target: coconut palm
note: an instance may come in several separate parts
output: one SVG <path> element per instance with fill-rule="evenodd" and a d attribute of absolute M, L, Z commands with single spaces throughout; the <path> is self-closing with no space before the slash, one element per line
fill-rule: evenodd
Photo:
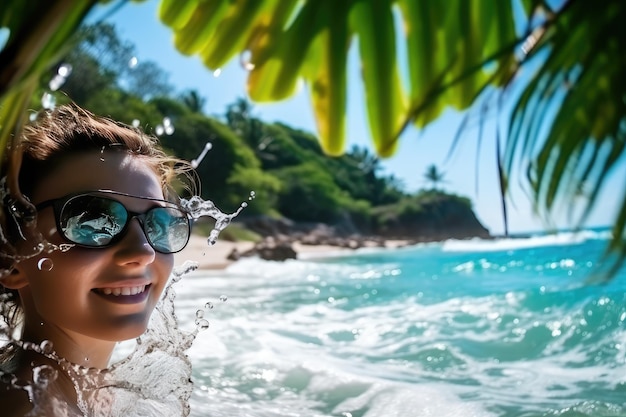
<path fill-rule="evenodd" d="M 525 172 L 539 206 L 549 209 L 571 198 L 579 183 L 588 184 L 590 200 L 579 221 L 589 213 L 607 175 L 626 154 L 625 60 L 620 59 L 626 49 L 626 2 L 611 0 L 564 0 L 558 3 L 542 0 L 342 0 L 276 0 L 206 1 L 160 0 L 160 19 L 173 30 L 175 47 L 184 54 L 199 56 L 209 69 L 216 70 L 236 58 L 249 70 L 248 93 L 253 101 L 277 101 L 291 96 L 302 79 L 308 87 L 317 122 L 321 146 L 331 156 L 344 152 L 348 51 L 356 39 L 372 141 L 377 154 L 383 157 L 393 155 L 402 132 L 411 124 L 421 128 L 437 118 L 447 106 L 462 111 L 495 90 L 508 91 L 519 82 L 521 91 L 508 118 L 507 141 L 498 157 L 503 195 L 508 191 L 508 178 L 513 170 Z M 0 145 L 2 150 L 11 136 L 24 123 L 25 109 L 39 76 L 63 54 L 63 46 L 96 2 L 92 0 L 5 0 L 0 7 L 0 26 L 10 32 L 6 45 L 0 52 Z M 621 189 L 622 208 L 614 222 L 612 250 L 626 258 L 626 191 Z M 406 66 L 397 58 L 399 49 L 406 51 Z M 401 83 L 404 75 L 409 85 Z"/>
<path fill-rule="evenodd" d="M 195 113 L 201 113 L 206 103 L 207 99 L 202 96 L 196 89 L 190 89 L 183 92 L 180 96 L 181 100 L 187 107 L 191 111 Z"/>
<path fill-rule="evenodd" d="M 427 168 L 424 174 L 425 179 L 431 186 L 431 190 L 437 190 L 439 184 L 444 183 L 445 173 L 439 170 L 435 164 L 430 164 Z"/>

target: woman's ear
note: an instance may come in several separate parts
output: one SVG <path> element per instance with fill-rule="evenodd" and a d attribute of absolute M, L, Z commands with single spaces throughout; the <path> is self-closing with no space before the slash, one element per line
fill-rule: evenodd
<path fill-rule="evenodd" d="M 8 289 L 18 290 L 28 285 L 28 280 L 25 273 L 21 271 L 20 267 L 14 267 L 10 273 L 4 277 L 0 277 L 0 285 L 1 285 Z"/>

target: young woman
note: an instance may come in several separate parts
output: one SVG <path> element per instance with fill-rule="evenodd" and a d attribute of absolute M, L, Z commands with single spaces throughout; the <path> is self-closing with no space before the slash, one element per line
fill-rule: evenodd
<path fill-rule="evenodd" d="M 43 115 L 38 122 L 26 128 L 15 152 L 21 152 L 22 160 L 19 172 L 19 190 L 32 204 L 31 211 L 36 212 L 35 234 L 19 221 L 29 215 L 15 215 L 10 197 L 4 203 L 5 220 L 18 219 L 17 224 L 3 232 L 5 257 L 16 259 L 9 271 L 3 274 L 0 283 L 6 294 L 3 308 L 9 328 L 18 336 L 3 348 L 0 358 L 0 409 L 3 416 L 25 416 L 33 407 L 31 384 L 43 377 L 36 372 L 55 370 L 55 377 L 43 376 L 54 399 L 67 405 L 68 410 L 82 416 L 74 383 L 63 371 L 55 357 L 88 368 L 105 369 L 108 365 L 116 342 L 138 337 L 146 330 L 149 319 L 165 287 L 173 267 L 173 254 L 185 248 L 190 235 L 190 216 L 178 205 L 172 182 L 191 169 L 189 164 L 167 156 L 154 139 L 137 130 L 94 115 L 73 105 L 67 105 Z M 29 350 L 28 346 L 45 347 Z M 50 247 L 63 249 L 47 251 Z"/>

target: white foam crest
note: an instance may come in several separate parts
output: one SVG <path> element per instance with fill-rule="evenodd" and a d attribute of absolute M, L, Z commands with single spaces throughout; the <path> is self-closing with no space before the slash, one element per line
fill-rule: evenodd
<path fill-rule="evenodd" d="M 422 396 L 415 397 L 415 393 L 428 393 L 428 398 L 433 402 L 427 407 L 436 415 L 454 415 L 447 412 L 464 410 L 466 415 L 489 416 L 478 404 L 464 403 L 449 387 L 444 391 L 424 384 L 414 385 L 420 379 L 418 374 L 400 366 L 367 363 L 350 356 L 345 356 L 330 349 L 322 350 L 315 344 L 291 334 L 279 333 L 276 329 L 293 322 L 293 317 L 285 317 L 278 321 L 278 317 L 268 317 L 260 322 L 258 317 L 243 317 L 229 321 L 211 335 L 200 336 L 190 351 L 194 361 L 201 358 L 205 368 L 196 371 L 201 375 L 196 379 L 202 393 L 195 392 L 192 398 L 192 416 L 211 415 L 250 415 L 258 416 L 289 415 L 325 416 L 334 415 L 346 416 L 367 411 L 369 416 L 386 415 L 412 415 L 411 410 Z M 404 381 L 396 379 L 404 373 Z M 414 400 L 407 402 L 410 392 Z M 211 347 L 220 346 L 216 353 Z M 276 412 L 279 403 L 280 413 Z"/>
<path fill-rule="evenodd" d="M 591 239 L 596 240 L 603 240 L 610 237 L 610 232 L 596 232 L 589 230 L 578 232 L 565 232 L 547 235 L 539 235 L 524 237 L 519 237 L 488 239 L 450 240 L 445 241 L 442 245 L 442 250 L 446 252 L 475 252 L 504 251 L 551 246 L 563 246 L 579 244 Z"/>

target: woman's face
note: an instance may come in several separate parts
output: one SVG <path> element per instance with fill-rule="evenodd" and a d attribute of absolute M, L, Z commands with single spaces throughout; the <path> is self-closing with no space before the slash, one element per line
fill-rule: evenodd
<path fill-rule="evenodd" d="M 49 254 L 43 254 L 20 263 L 17 267 L 26 284 L 19 290 L 27 322 L 40 321 L 42 326 L 53 326 L 54 330 L 69 335 L 82 335 L 109 341 L 120 341 L 137 337 L 145 331 L 151 314 L 161 295 L 173 266 L 173 255 L 156 252 L 149 244 L 138 220 L 132 218 L 126 232 L 119 242 L 107 248 L 91 248 L 73 247 L 67 252 L 55 251 Z M 158 175 L 140 158 L 121 152 L 102 152 L 91 152 L 69 157 L 64 164 L 41 180 L 30 199 L 35 204 L 79 192 L 106 189 L 141 197 L 164 199 Z M 49 206 L 38 211 L 38 228 L 46 240 L 55 244 L 67 243 L 57 231 L 53 208 Z M 129 211 L 142 213 L 160 203 L 148 200 L 115 195 L 110 197 L 122 202 Z"/>

